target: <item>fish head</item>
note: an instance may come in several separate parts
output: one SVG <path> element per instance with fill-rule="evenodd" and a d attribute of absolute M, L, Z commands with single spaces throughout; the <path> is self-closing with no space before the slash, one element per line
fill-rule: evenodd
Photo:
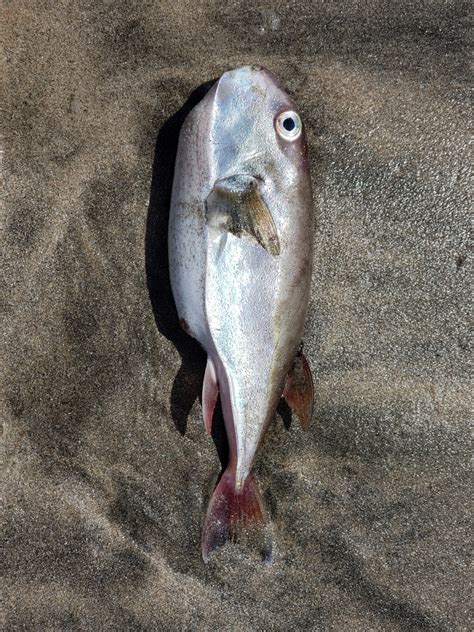
<path fill-rule="evenodd" d="M 209 114 L 209 141 L 211 146 L 214 179 L 230 177 L 236 174 L 246 174 L 284 191 L 304 180 L 309 181 L 308 155 L 303 122 L 293 101 L 280 85 L 276 77 L 268 69 L 252 66 L 246 66 L 225 72 L 205 98 L 204 106 Z"/>

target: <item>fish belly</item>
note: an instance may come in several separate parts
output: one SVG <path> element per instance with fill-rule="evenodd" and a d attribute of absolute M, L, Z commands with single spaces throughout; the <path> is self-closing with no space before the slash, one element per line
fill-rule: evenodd
<path fill-rule="evenodd" d="M 187 118 L 183 127 L 177 153 L 170 209 L 168 240 L 170 281 L 177 310 L 183 328 L 202 344 L 208 339 L 205 311 L 205 284 L 207 227 L 205 221 L 204 200 L 209 167 L 206 153 L 200 140 L 207 135 L 207 122 L 202 120 L 202 111 L 198 106 Z M 196 146 L 190 141 L 195 138 Z"/>
<path fill-rule="evenodd" d="M 225 401 L 223 406 L 231 453 L 235 463 L 237 481 L 243 481 L 249 473 L 255 453 L 267 423 L 269 402 L 274 399 L 271 391 L 276 388 L 272 380 L 272 372 L 276 343 L 274 327 L 278 303 L 280 268 L 280 262 L 259 246 L 248 239 L 236 237 L 228 232 L 215 236 L 209 235 L 207 254 L 205 301 L 207 325 L 212 343 L 211 353 L 220 373 L 221 398 L 230 397 L 231 417 L 226 412 Z"/>

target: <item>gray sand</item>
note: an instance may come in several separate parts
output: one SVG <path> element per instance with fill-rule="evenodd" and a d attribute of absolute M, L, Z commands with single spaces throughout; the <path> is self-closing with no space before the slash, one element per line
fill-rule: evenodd
<path fill-rule="evenodd" d="M 468 134 L 467 2 L 423 1 L 194 2 L 21 0 L 4 3 L 4 38 L 7 60 L 5 150 L 7 228 L 5 240 L 6 373 L 5 578 L 5 630 L 327 630 L 343 631 L 468 630 L 469 554 L 468 306 Z M 203 430 L 198 396 L 205 360 L 197 345 L 179 330 L 169 288 L 166 247 L 167 212 L 177 135 L 186 110 L 206 91 L 198 86 L 243 63 L 264 64 L 276 73 L 297 101 L 307 128 L 315 190 L 315 273 L 304 345 L 316 378 L 316 406 L 311 430 L 306 435 L 282 408 L 266 438 L 255 470 L 274 524 L 275 564 L 267 569 L 252 552 L 231 544 L 203 566 L 199 545 L 201 520 L 220 467 L 216 446 Z M 223 447 L 217 423 L 214 442 Z"/>

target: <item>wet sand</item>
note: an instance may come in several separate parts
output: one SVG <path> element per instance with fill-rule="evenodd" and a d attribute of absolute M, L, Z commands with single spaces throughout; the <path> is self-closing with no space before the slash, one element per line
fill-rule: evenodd
<path fill-rule="evenodd" d="M 7 228 L 4 239 L 5 301 L 5 434 L 5 630 L 316 630 L 321 631 L 468 630 L 470 528 L 468 500 L 471 486 L 468 381 L 469 250 L 467 2 L 194 2 L 6 2 L 4 26 L 7 113 L 4 136 Z M 315 269 L 304 345 L 316 378 L 316 407 L 309 434 L 281 409 L 265 440 L 255 470 L 274 525 L 275 561 L 268 569 L 249 551 L 230 544 L 204 566 L 200 556 L 200 528 L 207 502 L 219 472 L 219 427 L 211 440 L 203 430 L 199 397 L 205 358 L 197 345 L 180 330 L 170 293 L 167 263 L 167 214 L 177 135 L 184 115 L 223 70 L 247 63 L 265 65 L 277 74 L 298 103 L 308 131 L 315 196 Z"/>

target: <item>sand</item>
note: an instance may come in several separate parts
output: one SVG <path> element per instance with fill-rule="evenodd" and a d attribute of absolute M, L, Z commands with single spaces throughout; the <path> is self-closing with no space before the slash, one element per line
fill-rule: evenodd
<path fill-rule="evenodd" d="M 448 1 L 247 1 L 4 1 L 3 39 L 6 53 L 4 160 L 6 227 L 4 238 L 4 499 L 4 630 L 316 630 L 320 631 L 469 630 L 470 483 L 468 287 L 468 3 Z M 275 551 L 273 567 L 266 568 L 251 551 L 230 544 L 204 565 L 200 556 L 200 527 L 220 466 L 215 443 L 203 431 L 199 395 L 205 359 L 198 346 L 179 329 L 170 291 L 167 264 L 167 214 L 177 135 L 184 115 L 223 70 L 247 63 L 265 65 L 277 74 L 298 103 L 307 128 L 315 193 L 315 269 L 304 343 L 315 377 L 316 403 L 311 430 L 305 434 L 283 409 L 268 432 L 255 469 L 273 523 Z"/>

